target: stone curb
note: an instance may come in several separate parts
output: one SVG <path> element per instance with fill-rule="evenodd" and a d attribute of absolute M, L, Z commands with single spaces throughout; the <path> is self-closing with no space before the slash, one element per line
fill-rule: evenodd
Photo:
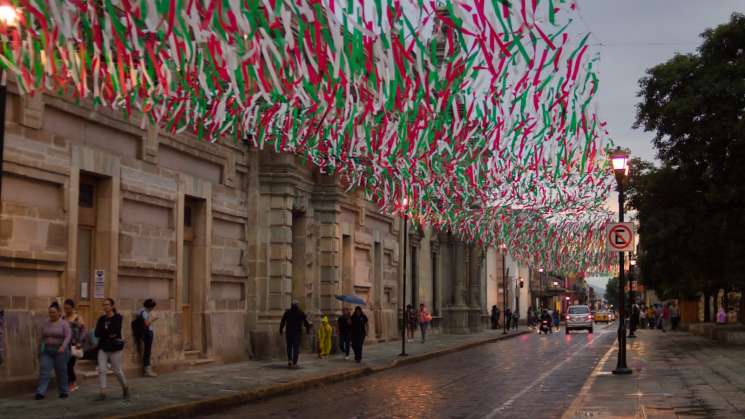
<path fill-rule="evenodd" d="M 207 398 L 200 400 L 172 405 L 130 414 L 109 417 L 108 419 L 154 419 L 187 417 L 237 406 L 250 402 L 267 399 L 333 383 L 380 372 L 400 366 L 416 363 L 448 354 L 465 350 L 504 339 L 515 337 L 530 333 L 530 329 L 520 332 L 497 336 L 487 339 L 463 344 L 452 347 L 394 360 L 387 365 L 375 367 L 370 366 L 329 374 L 318 374 L 288 383 L 275 384 L 243 391 L 237 394 Z"/>

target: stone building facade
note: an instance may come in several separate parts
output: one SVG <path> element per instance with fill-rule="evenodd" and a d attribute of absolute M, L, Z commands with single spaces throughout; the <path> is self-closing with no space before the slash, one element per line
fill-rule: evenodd
<path fill-rule="evenodd" d="M 464 333 L 479 330 L 486 320 L 488 287 L 484 251 L 426 227 L 409 226 L 406 267 L 402 267 L 403 235 L 401 218 L 379 213 L 359 192 L 346 192 L 336 178 L 319 173 L 294 156 L 257 150 L 225 139 L 212 144 L 184 134 L 174 135 L 116 113 L 58 96 L 21 97 L 13 85 L 8 87 L 0 221 L 0 309 L 5 309 L 5 362 L 0 368 L 0 390 L 37 377 L 38 329 L 52 300 L 74 299 L 89 327 L 96 323 L 104 296 L 113 298 L 125 319 L 124 336 L 131 343 L 129 322 L 146 297 L 156 300 L 161 319 L 155 325 L 154 365 L 161 371 L 192 364 L 266 358 L 282 354 L 283 342 L 277 331 L 280 317 L 291 301 L 296 299 L 314 322 L 338 315 L 341 305 L 334 297 L 338 294 L 356 294 L 365 299 L 373 343 L 400 337 L 401 277 L 407 275 L 407 303 L 425 303 L 434 315 L 434 332 Z M 125 357 L 129 370 L 135 370 L 138 360 L 129 343 Z"/>

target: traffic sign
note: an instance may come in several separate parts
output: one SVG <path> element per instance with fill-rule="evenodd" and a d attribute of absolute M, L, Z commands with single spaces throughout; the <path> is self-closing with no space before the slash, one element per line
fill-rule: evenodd
<path fill-rule="evenodd" d="M 616 223 L 608 225 L 606 232 L 606 238 L 607 248 L 612 251 L 625 252 L 634 250 L 634 227 L 633 223 Z"/>

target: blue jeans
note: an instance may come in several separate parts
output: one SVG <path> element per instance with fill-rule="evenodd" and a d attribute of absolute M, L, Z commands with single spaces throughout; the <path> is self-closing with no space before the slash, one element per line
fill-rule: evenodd
<path fill-rule="evenodd" d="M 66 349 L 64 353 L 60 353 L 55 349 L 50 348 L 43 351 L 40 356 L 40 366 L 39 379 L 36 394 L 45 395 L 51 375 L 51 371 L 54 370 L 57 382 L 59 394 L 68 394 L 68 381 L 67 366 L 69 351 Z"/>

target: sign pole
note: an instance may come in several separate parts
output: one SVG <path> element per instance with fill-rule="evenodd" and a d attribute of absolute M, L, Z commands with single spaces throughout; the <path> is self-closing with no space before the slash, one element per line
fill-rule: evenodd
<path fill-rule="evenodd" d="M 619 349 L 618 354 L 617 367 L 611 372 L 614 374 L 631 374 L 632 370 L 627 367 L 626 356 L 626 342 L 625 317 L 626 313 L 625 306 L 625 288 L 624 265 L 624 250 L 619 250 L 619 315 L 618 338 Z M 619 214 L 619 223 L 624 223 L 624 198 L 623 183 L 619 179 L 618 186 Z"/>

